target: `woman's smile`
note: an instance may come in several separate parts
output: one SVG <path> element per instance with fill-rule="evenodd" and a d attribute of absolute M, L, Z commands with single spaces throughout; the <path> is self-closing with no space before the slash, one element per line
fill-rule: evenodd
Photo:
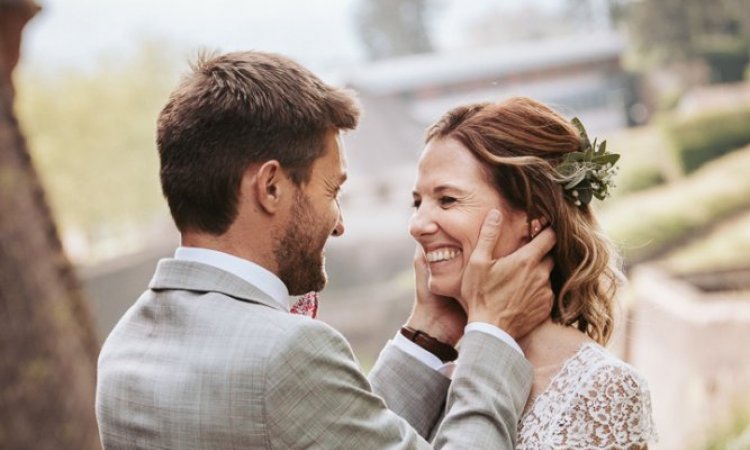
<path fill-rule="evenodd" d="M 507 207 L 506 202 L 490 182 L 489 178 L 482 165 L 467 148 L 454 139 L 438 139 L 428 143 L 420 159 L 418 175 L 413 194 L 415 211 L 410 221 L 410 232 L 416 241 L 422 246 L 429 269 L 428 287 L 434 294 L 459 298 L 463 271 L 476 244 L 482 222 L 490 209 L 500 209 L 505 216 L 496 248 L 497 256 L 506 255 L 517 248 L 518 232 L 524 233 L 525 214 L 515 214 Z"/>

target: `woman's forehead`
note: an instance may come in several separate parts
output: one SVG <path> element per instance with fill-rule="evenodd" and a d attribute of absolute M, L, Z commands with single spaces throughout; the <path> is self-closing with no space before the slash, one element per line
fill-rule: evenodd
<path fill-rule="evenodd" d="M 465 146 L 455 139 L 443 138 L 430 141 L 426 146 L 421 155 L 418 168 L 418 179 L 417 184 L 424 183 L 434 184 L 439 183 L 461 184 L 466 182 L 477 183 L 490 183 L 487 171 L 483 164 Z"/>

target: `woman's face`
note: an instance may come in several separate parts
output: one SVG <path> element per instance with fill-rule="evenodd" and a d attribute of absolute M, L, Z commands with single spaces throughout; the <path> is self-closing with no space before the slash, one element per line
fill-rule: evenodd
<path fill-rule="evenodd" d="M 492 185 L 482 165 L 467 148 L 453 138 L 434 139 L 427 144 L 421 156 L 418 166 L 418 173 L 413 194 L 415 210 L 409 222 L 409 232 L 423 249 L 428 262 L 429 272 L 428 287 L 432 293 L 459 299 L 461 282 L 464 270 L 476 245 L 481 226 L 488 212 L 494 208 L 501 211 L 503 218 L 493 257 L 497 258 L 511 253 L 528 240 L 528 228 L 526 214 L 522 211 L 512 210 L 506 201 Z"/>

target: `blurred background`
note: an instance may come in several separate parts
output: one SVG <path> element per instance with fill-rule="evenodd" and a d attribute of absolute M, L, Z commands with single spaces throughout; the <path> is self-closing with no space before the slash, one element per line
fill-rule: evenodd
<path fill-rule="evenodd" d="M 148 284 L 157 259 L 171 255 L 179 240 L 159 189 L 154 119 L 189 62 L 201 50 L 227 51 L 249 49 L 280 52 L 301 62 L 329 82 L 357 90 L 365 112 L 359 128 L 345 137 L 350 175 L 342 197 L 347 234 L 328 243 L 329 286 L 322 295 L 321 317 L 345 334 L 366 371 L 409 313 L 413 294 L 411 259 L 415 246 L 406 229 L 416 165 L 425 127 L 454 105 L 524 95 L 549 103 L 567 117 L 579 116 L 591 135 L 608 139 L 608 148 L 623 155 L 615 197 L 596 205 L 604 227 L 621 249 L 631 284 L 622 292 L 618 328 L 611 350 L 641 370 L 650 383 L 656 424 L 661 436 L 657 449 L 750 449 L 750 162 L 750 0 L 275 0 L 217 0 L 210 2 L 151 0 L 37 0 L 42 8 L 25 28 L 19 65 L 14 75 L 15 111 L 25 145 L 34 167 L 31 191 L 48 245 L 33 253 L 19 245 L 20 231 L 37 221 L 8 207 L 21 196 L 9 181 L 0 184 L 0 219 L 15 223 L 15 235 L 0 227 L 0 252 L 28 255 L 26 267 L 0 257 L 0 291 L 2 352 L 0 411 L 0 448 L 96 448 L 80 424 L 91 420 L 93 409 L 76 411 L 69 397 L 89 398 L 94 379 L 67 366 L 93 367 L 99 343 Z M 57 265 L 50 269 L 74 296 L 47 305 L 29 291 L 11 291 L 15 280 L 47 259 L 45 247 Z M 20 436 L 43 432 L 10 415 L 10 406 L 28 408 L 39 424 L 48 423 L 57 446 L 4 447 L 3 442 L 23 442 Z M 53 309 L 37 328 L 18 325 L 19 310 Z M 49 342 L 31 359 L 22 349 L 41 335 Z M 69 377 L 46 390 L 37 390 L 58 374 L 58 363 Z M 0 0 L 0 12 L 14 8 L 24 0 Z M 67 417 L 62 425 L 51 419 L 62 411 Z M 63 355 L 54 363 L 45 360 L 52 353 Z M 67 273 L 70 260 L 77 276 Z"/>

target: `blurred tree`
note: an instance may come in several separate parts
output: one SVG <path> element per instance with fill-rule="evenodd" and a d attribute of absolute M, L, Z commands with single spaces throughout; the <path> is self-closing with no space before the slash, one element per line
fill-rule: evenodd
<path fill-rule="evenodd" d="M 31 449 L 37 450 L 96 449 L 100 447 L 93 407 L 98 346 L 79 284 L 63 251 L 52 216 L 13 111 L 12 71 L 17 62 L 22 30 L 25 24 L 39 10 L 32 0 L 0 0 L 0 447 L 14 450 Z"/>
<path fill-rule="evenodd" d="M 21 122 L 36 168 L 45 186 L 61 237 L 68 246 L 69 257 L 88 262 L 139 249 L 139 245 L 149 242 L 145 234 L 156 223 L 171 223 L 165 203 L 162 199 L 158 173 L 158 155 L 154 146 L 154 129 L 155 119 L 179 76 L 182 51 L 160 41 L 142 41 L 133 56 L 124 57 L 119 54 L 101 55 L 90 70 L 51 71 L 45 67 L 24 66 L 17 81 L 16 114 Z"/>
<path fill-rule="evenodd" d="M 601 27 L 605 26 L 610 28 L 615 27 L 621 24 L 625 17 L 625 9 L 630 0 L 566 0 L 563 6 L 563 11 L 565 18 L 578 28 L 590 29 L 591 25 L 595 24 Z"/>
<path fill-rule="evenodd" d="M 375 60 L 404 55 L 432 52 L 433 48 L 427 28 L 427 18 L 431 7 L 436 6 L 433 0 L 360 0 L 356 14 L 356 20 L 358 31 L 369 58 Z"/>
<path fill-rule="evenodd" d="M 628 11 L 629 28 L 641 54 L 648 56 L 656 64 L 695 60 L 704 60 L 712 70 L 713 81 L 721 82 L 741 80 L 750 55 L 750 7 L 747 0 L 717 0 L 709 2 L 702 0 L 643 0 L 630 3 Z"/>

